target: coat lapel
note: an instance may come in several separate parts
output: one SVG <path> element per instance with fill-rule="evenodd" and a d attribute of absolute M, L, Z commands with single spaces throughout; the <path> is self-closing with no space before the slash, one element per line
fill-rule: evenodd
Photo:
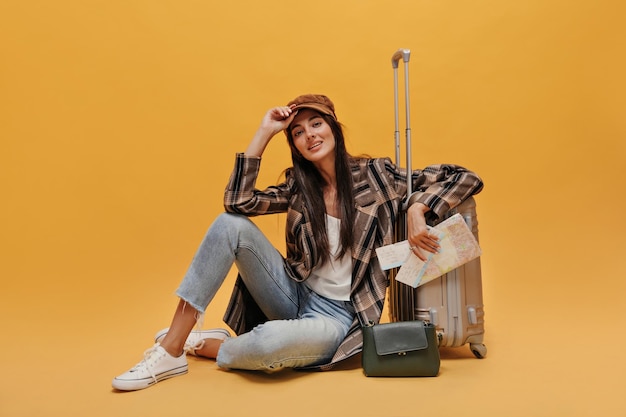
<path fill-rule="evenodd" d="M 352 249 L 353 265 L 352 290 L 357 288 L 365 276 L 372 254 L 377 228 L 377 215 L 378 205 L 373 193 L 369 192 L 369 183 L 366 187 L 361 188 L 361 192 L 355 196 L 356 214 L 354 228 L 355 239 Z"/>

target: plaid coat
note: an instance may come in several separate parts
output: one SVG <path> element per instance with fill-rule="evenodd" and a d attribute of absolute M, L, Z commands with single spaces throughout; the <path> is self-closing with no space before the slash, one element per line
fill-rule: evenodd
<path fill-rule="evenodd" d="M 331 362 L 316 368 L 329 369 L 334 364 L 361 351 L 362 347 L 361 325 L 370 322 L 378 323 L 382 313 L 389 279 L 386 272 L 381 270 L 375 251 L 377 247 L 394 243 L 394 229 L 402 201 L 406 196 L 406 170 L 396 167 L 388 158 L 372 159 L 356 159 L 352 167 L 356 212 L 354 228 L 355 240 L 352 249 L 353 266 L 351 292 L 351 300 L 356 311 L 356 317 L 346 337 L 338 349 Z M 287 212 L 285 268 L 295 281 L 305 281 L 312 270 L 315 248 L 308 210 L 296 185 L 291 169 L 286 170 L 286 178 L 283 183 L 260 190 L 254 188 L 262 159 L 237 153 L 234 169 L 225 191 L 224 202 L 226 211 L 251 216 Z M 465 168 L 454 165 L 434 165 L 412 172 L 413 193 L 409 203 L 422 202 L 432 209 L 427 215 L 439 217 L 472 195 L 481 191 L 483 184 L 478 176 Z M 223 320 L 238 334 L 245 333 L 257 325 L 267 320 L 250 295 L 239 276 Z"/>

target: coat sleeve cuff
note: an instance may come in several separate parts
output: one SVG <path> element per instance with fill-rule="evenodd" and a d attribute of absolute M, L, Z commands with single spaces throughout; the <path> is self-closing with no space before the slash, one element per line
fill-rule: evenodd
<path fill-rule="evenodd" d="M 439 197 L 435 195 L 419 191 L 412 193 L 407 202 L 407 208 L 416 203 L 421 203 L 425 205 L 430 208 L 430 216 L 434 216 L 439 219 L 443 218 L 443 217 L 450 209 L 450 205 L 446 201 Z"/>

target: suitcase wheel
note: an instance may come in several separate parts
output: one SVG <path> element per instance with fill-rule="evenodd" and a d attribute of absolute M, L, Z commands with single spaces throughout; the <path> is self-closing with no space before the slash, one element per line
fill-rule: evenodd
<path fill-rule="evenodd" d="M 485 345 L 484 344 L 470 343 L 470 348 L 472 352 L 476 358 L 481 359 L 485 358 L 487 353 L 487 349 Z"/>

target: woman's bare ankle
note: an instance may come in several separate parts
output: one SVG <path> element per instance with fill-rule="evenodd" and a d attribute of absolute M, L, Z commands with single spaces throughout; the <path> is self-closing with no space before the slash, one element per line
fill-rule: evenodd
<path fill-rule="evenodd" d="M 178 357 L 185 353 L 183 347 L 180 343 L 176 343 L 166 336 L 160 343 L 161 347 L 163 347 L 167 353 L 174 357 Z"/>

